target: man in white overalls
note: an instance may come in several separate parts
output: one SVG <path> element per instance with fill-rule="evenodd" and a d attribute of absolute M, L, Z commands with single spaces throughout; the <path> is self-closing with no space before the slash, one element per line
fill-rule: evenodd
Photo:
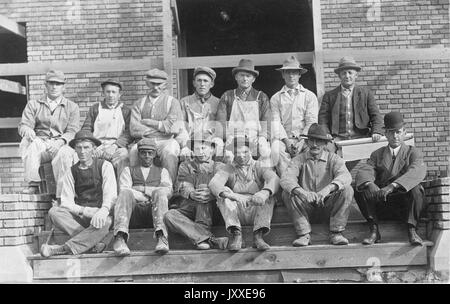
<path fill-rule="evenodd" d="M 250 146 L 253 156 L 257 156 L 257 149 L 259 149 L 259 154 L 266 156 L 270 151 L 268 125 L 271 119 L 269 98 L 264 92 L 256 90 L 252 86 L 259 73 L 254 67 L 253 62 L 248 59 L 241 59 L 238 66 L 232 69 L 232 74 L 238 85 L 236 89 L 226 91 L 221 97 L 217 114 L 217 120 L 221 122 L 224 129 L 227 126 L 225 134 L 226 141 L 225 145 L 230 144 L 235 136 L 247 136 L 250 141 Z"/>
<path fill-rule="evenodd" d="M 222 126 L 216 119 L 219 101 L 219 99 L 211 94 L 210 90 L 213 88 L 216 75 L 215 71 L 208 67 L 204 67 L 196 67 L 193 73 L 193 80 L 194 94 L 181 98 L 180 104 L 186 128 L 189 138 L 191 138 L 196 134 L 203 134 L 207 133 L 214 134 L 213 139 L 215 146 L 215 157 L 221 157 L 223 153 L 223 135 Z M 181 151 L 180 155 L 187 156 L 192 156 L 192 152 L 187 145 Z"/>
<path fill-rule="evenodd" d="M 131 110 L 120 100 L 122 89 L 122 85 L 119 81 L 112 79 L 108 79 L 101 84 L 104 100 L 91 106 L 81 130 L 88 130 L 93 133 L 94 137 L 100 140 L 102 144 L 94 151 L 94 157 L 105 159 L 111 162 L 116 169 L 118 177 L 128 162 L 128 154 L 127 147 L 132 141 L 129 131 L 129 126 Z"/>

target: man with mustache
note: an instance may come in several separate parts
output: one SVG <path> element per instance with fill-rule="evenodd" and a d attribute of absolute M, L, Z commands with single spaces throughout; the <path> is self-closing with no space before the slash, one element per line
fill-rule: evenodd
<path fill-rule="evenodd" d="M 378 226 L 378 219 L 400 219 L 407 222 L 410 243 L 414 245 L 422 245 L 423 241 L 416 232 L 417 223 L 421 213 L 426 207 L 423 188 L 420 184 L 425 177 L 427 168 L 423 161 L 422 153 L 416 147 L 405 145 L 404 140 L 406 132 L 401 113 L 397 112 L 390 112 L 384 116 L 385 134 L 388 140 L 388 145 L 378 149 L 372 153 L 369 160 L 358 169 L 356 177 L 356 187 L 355 198 L 362 213 L 368 222 L 370 229 L 370 236 L 363 240 L 363 244 L 371 245 L 380 241 L 381 237 Z"/>
<path fill-rule="evenodd" d="M 308 246 L 311 242 L 311 231 L 310 218 L 317 212 L 329 218 L 330 243 L 334 245 L 347 245 L 348 241 L 342 234 L 346 226 L 354 189 L 350 186 L 352 178 L 345 165 L 344 160 L 336 154 L 324 150 L 331 137 L 322 126 L 315 123 L 309 127 L 306 143 L 309 149 L 293 158 L 281 179 L 280 185 L 284 190 L 282 194 L 283 200 L 291 215 L 298 238 L 293 241 L 293 246 Z"/>
<path fill-rule="evenodd" d="M 212 194 L 217 197 L 217 205 L 225 222 L 226 229 L 231 236 L 228 243 L 228 249 L 234 252 L 240 250 L 242 245 L 242 238 L 241 225 L 253 225 L 253 246 L 258 250 L 263 251 L 267 250 L 271 247 L 264 241 L 263 236 L 269 232 L 275 201 L 274 194 L 279 190 L 279 178 L 272 168 L 262 165 L 260 160 L 256 161 L 252 158 L 249 139 L 238 135 L 227 149 L 234 149 L 235 156 L 232 164 L 228 164 L 214 176 L 209 185 Z"/>
<path fill-rule="evenodd" d="M 63 72 L 54 70 L 50 70 L 45 77 L 45 82 L 46 94 L 40 99 L 36 101 L 30 100 L 27 104 L 22 114 L 22 118 L 18 128 L 19 134 L 22 138 L 20 145 L 20 153 L 24 164 L 25 180 L 30 184 L 21 192 L 28 194 L 38 193 L 41 179 L 39 175 L 39 166 L 44 162 L 51 161 L 54 176 L 56 183 L 56 197 L 60 199 L 61 195 L 62 183 L 63 177 L 75 161 L 76 154 L 67 144 L 72 140 L 75 134 L 79 129 L 79 121 L 80 117 L 79 108 L 77 104 L 63 96 L 65 88 L 66 78 Z"/>
<path fill-rule="evenodd" d="M 164 221 L 169 230 L 180 234 L 190 239 L 197 249 L 202 250 L 206 250 L 212 248 L 217 248 L 224 249 L 228 240 L 225 238 L 215 238 L 211 232 L 213 209 L 215 206 L 216 200 L 207 186 L 212 178 L 224 164 L 213 160 L 215 145 L 211 135 L 199 133 L 193 135 L 188 145 L 193 152 L 193 159 L 182 162 L 178 171 L 177 189 L 182 198 L 179 208 L 170 210 L 165 214 Z"/>

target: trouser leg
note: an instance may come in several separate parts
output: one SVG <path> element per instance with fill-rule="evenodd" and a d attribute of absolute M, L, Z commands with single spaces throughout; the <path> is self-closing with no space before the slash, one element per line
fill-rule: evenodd
<path fill-rule="evenodd" d="M 52 167 L 54 176 L 56 183 L 56 196 L 57 198 L 61 197 L 62 185 L 63 177 L 65 174 L 71 167 L 74 163 L 76 155 L 75 151 L 70 147 L 64 144 L 58 151 L 52 161 Z"/>
<path fill-rule="evenodd" d="M 388 196 L 388 201 L 386 204 L 391 210 L 389 213 L 394 215 L 394 217 L 403 221 L 415 227 L 416 227 L 422 211 L 426 206 L 424 203 L 424 191 L 423 186 L 419 185 L 406 192 L 395 192 Z"/>
<path fill-rule="evenodd" d="M 260 206 L 253 206 L 254 210 L 253 223 L 253 231 L 258 231 L 256 230 L 262 229 L 263 233 L 267 233 L 270 231 L 271 221 L 273 214 L 273 210 L 275 203 L 274 197 L 270 197 L 266 201 L 264 205 Z"/>
<path fill-rule="evenodd" d="M 354 190 L 354 195 L 355 199 L 360 211 L 363 216 L 368 222 L 372 222 L 376 224 L 378 223 L 378 219 L 376 209 L 377 205 L 377 201 L 369 199 L 365 196 L 363 192 L 355 191 Z"/>
<path fill-rule="evenodd" d="M 164 222 L 164 216 L 168 209 L 168 203 L 169 195 L 166 190 L 162 190 L 158 189 L 153 192 L 152 197 L 151 204 L 152 208 L 153 224 L 155 229 L 155 233 L 161 231 L 166 238 L 168 235 L 167 228 Z"/>
<path fill-rule="evenodd" d="M 340 232 L 344 231 L 347 223 L 350 210 L 350 206 L 352 201 L 353 195 L 353 188 L 350 186 L 345 186 L 344 188 L 331 194 L 325 201 L 325 206 L 327 211 L 330 215 L 330 220 L 329 225 L 330 231 L 335 232 Z"/>
<path fill-rule="evenodd" d="M 271 158 L 272 162 L 275 166 L 278 174 L 281 176 L 283 172 L 285 172 L 288 166 L 291 159 L 290 155 L 286 152 L 286 147 L 284 143 L 282 141 L 278 140 L 274 140 L 271 147 Z"/>
<path fill-rule="evenodd" d="M 180 147 L 177 141 L 173 139 L 169 139 L 161 142 L 158 146 L 158 155 L 161 161 L 161 165 L 168 170 L 170 176 L 173 182 L 176 180 L 178 167 L 178 156 L 180 152 Z"/>
<path fill-rule="evenodd" d="M 239 218 L 239 212 L 238 203 L 229 199 L 225 198 L 218 198 L 217 201 L 217 205 L 221 213 L 225 223 L 226 230 L 229 231 L 230 226 L 231 227 L 235 227 L 239 229 L 241 229 L 241 224 Z"/>
<path fill-rule="evenodd" d="M 311 233 L 311 227 L 309 219 L 314 209 L 314 205 L 304 202 L 297 197 L 291 195 L 284 190 L 282 194 L 283 201 L 285 205 L 292 217 L 292 219 L 297 235 L 302 235 L 306 234 Z"/>
<path fill-rule="evenodd" d="M 117 235 L 118 232 L 122 232 L 128 237 L 130 222 L 132 216 L 133 210 L 137 204 L 132 191 L 127 189 L 120 191 L 120 192 L 116 202 L 114 209 L 114 235 Z"/>
<path fill-rule="evenodd" d="M 48 214 L 51 221 L 54 225 L 56 227 L 65 233 L 72 237 L 76 235 L 85 229 L 90 223 L 90 219 L 81 218 L 70 213 L 68 209 L 62 207 L 54 206 L 49 210 Z"/>
<path fill-rule="evenodd" d="M 38 137 L 30 143 L 28 143 L 28 139 L 23 138 L 20 144 L 21 150 L 21 154 L 24 167 L 24 172 L 26 182 L 40 182 L 41 180 L 39 173 L 39 168 L 41 164 L 43 154 L 46 153 L 46 146 L 43 140 Z"/>

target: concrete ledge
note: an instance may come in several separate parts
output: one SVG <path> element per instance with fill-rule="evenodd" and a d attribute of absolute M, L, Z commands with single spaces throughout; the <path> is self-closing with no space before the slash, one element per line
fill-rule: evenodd
<path fill-rule="evenodd" d="M 33 276 L 33 272 L 27 257 L 33 254 L 32 249 L 26 245 L 20 246 L 12 246 L 0 247 L 0 283 L 19 283 L 32 282 Z"/>

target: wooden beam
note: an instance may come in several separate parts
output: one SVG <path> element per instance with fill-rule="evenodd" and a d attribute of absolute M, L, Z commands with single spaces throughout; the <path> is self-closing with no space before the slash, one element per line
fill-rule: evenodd
<path fill-rule="evenodd" d="M 181 31 L 179 19 L 178 9 L 177 5 L 176 0 L 171 0 L 171 8 L 173 16 L 174 21 L 175 31 L 176 35 L 180 35 Z"/>
<path fill-rule="evenodd" d="M 0 27 L 1 27 L 12 33 L 22 37 L 25 38 L 26 38 L 26 29 L 25 27 L 10 19 L 3 15 L 0 15 Z"/>
<path fill-rule="evenodd" d="M 321 10 L 320 1 L 312 1 L 313 28 L 314 42 L 314 59 L 313 66 L 315 71 L 317 96 L 320 100 L 325 92 L 324 64 L 322 51 L 323 49 L 322 37 L 322 33 Z"/>
<path fill-rule="evenodd" d="M 143 71 L 155 67 L 162 69 L 163 67 L 163 61 L 161 57 L 146 57 L 148 58 L 136 59 L 108 60 L 85 60 L 63 61 L 39 62 L 20 63 L 12 64 L 0 64 L 0 76 L 27 75 L 38 75 L 45 74 L 48 70 L 53 69 L 61 70 L 66 73 L 90 73 L 111 72 L 134 71 Z"/>
<path fill-rule="evenodd" d="M 11 158 L 20 157 L 19 152 L 19 143 L 1 143 L 0 146 L 0 158 Z M 0 201 L 4 201 L 3 196 L 5 195 L 1 195 L 0 193 Z"/>
<path fill-rule="evenodd" d="M 13 128 L 17 128 L 21 120 L 21 117 L 15 117 L 11 118 L 0 118 L 0 129 L 6 129 Z"/>
<path fill-rule="evenodd" d="M 173 50 L 172 24 L 172 18 L 171 14 L 170 1 L 162 1 L 162 15 L 163 53 L 163 64 L 165 72 L 169 75 L 169 79 L 168 83 L 167 90 L 171 94 L 173 94 L 172 89 L 173 68 L 173 64 L 172 59 L 174 57 Z"/>
<path fill-rule="evenodd" d="M 22 95 L 26 95 L 26 87 L 22 86 L 20 83 L 4 79 L 0 79 L 0 91 L 8 92 Z"/>

